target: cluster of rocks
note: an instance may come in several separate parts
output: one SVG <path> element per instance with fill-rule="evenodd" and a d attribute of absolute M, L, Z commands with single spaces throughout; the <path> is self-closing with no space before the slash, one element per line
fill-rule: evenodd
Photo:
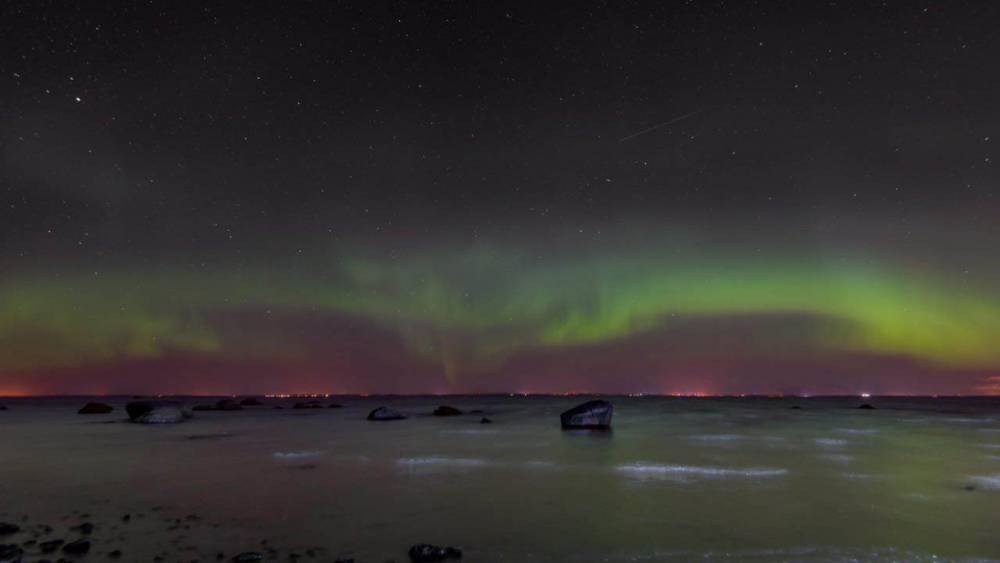
<path fill-rule="evenodd" d="M 25 541 L 20 544 L 0 544 L 0 563 L 20 563 L 29 550 L 36 550 L 43 555 L 53 554 L 59 552 L 66 555 L 75 557 L 85 555 L 91 550 L 91 541 L 84 537 L 67 542 L 62 539 L 55 539 L 39 541 L 40 536 L 49 534 L 54 530 L 50 527 L 43 525 L 39 527 L 41 531 L 36 530 L 32 531 L 32 538 Z M 0 521 L 0 537 L 4 538 L 24 532 L 21 527 L 15 524 Z M 94 531 L 94 525 L 88 522 L 72 527 L 71 530 L 77 532 L 83 536 L 88 536 Z M 64 558 L 58 561 L 66 561 Z M 39 561 L 49 561 L 43 559 Z"/>
<path fill-rule="evenodd" d="M 429 544 L 418 544 L 411 547 L 408 552 L 409 559 L 415 563 L 429 563 L 443 561 L 450 559 L 458 559 L 462 558 L 462 551 L 454 547 L 442 547 Z"/>

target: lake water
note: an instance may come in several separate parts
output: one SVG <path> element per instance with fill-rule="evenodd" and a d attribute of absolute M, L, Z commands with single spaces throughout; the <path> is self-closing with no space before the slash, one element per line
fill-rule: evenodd
<path fill-rule="evenodd" d="M 358 562 L 406 561 L 410 544 L 425 542 L 462 547 L 465 561 L 549 562 L 730 560 L 737 561 L 895 561 L 1000 560 L 1000 402 L 996 399 L 864 399 L 878 410 L 857 410 L 860 399 L 668 398 L 611 398 L 616 407 L 613 432 L 562 432 L 557 415 L 585 397 L 451 397 L 324 398 L 345 405 L 342 409 L 294 410 L 290 400 L 265 400 L 266 405 L 237 412 L 197 412 L 190 422 L 154 427 L 123 422 L 125 398 L 100 399 L 117 407 L 111 415 L 76 415 L 85 398 L 4 399 L 9 410 L 0 412 L 0 520 L 18 524 L 25 530 L 0 542 L 27 542 L 40 523 L 55 529 L 39 539 L 78 537 L 68 528 L 85 520 L 94 523 L 92 560 L 119 548 L 127 561 L 193 561 L 255 549 L 281 561 L 310 550 L 317 562 L 352 556 Z M 412 415 L 407 421 L 371 422 L 364 419 L 371 409 L 384 403 Z M 445 418 L 428 416 L 440 403 L 485 413 Z M 29 544 L 25 561 L 37 561 L 35 546 Z M 495 424 L 479 424 L 484 415 Z"/>

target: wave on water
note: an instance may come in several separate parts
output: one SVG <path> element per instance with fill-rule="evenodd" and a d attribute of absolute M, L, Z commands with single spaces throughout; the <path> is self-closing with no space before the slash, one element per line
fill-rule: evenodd
<path fill-rule="evenodd" d="M 456 458 L 432 456 L 431 457 L 401 458 L 396 460 L 397 464 L 403 466 L 444 466 L 467 467 L 475 467 L 484 466 L 488 464 L 487 460 L 472 458 Z"/>
<path fill-rule="evenodd" d="M 705 442 L 728 442 L 742 440 L 746 437 L 736 434 L 706 434 L 704 435 L 695 435 L 687 436 L 687 440 L 691 440 Z"/>
<path fill-rule="evenodd" d="M 831 438 L 817 438 L 813 441 L 818 445 L 826 447 L 839 447 L 847 445 L 848 441 L 843 439 Z"/>
<path fill-rule="evenodd" d="M 877 434 L 880 432 L 878 429 L 864 428 L 866 429 L 843 428 L 837 428 L 836 431 L 842 433 L 852 435 L 872 435 Z"/>
<path fill-rule="evenodd" d="M 839 463 L 849 463 L 854 460 L 854 456 L 849 455 L 845 454 L 825 454 L 820 457 L 829 461 Z"/>
<path fill-rule="evenodd" d="M 781 476 L 788 473 L 788 469 L 765 467 L 731 468 L 722 467 L 635 463 L 616 466 L 617 471 L 639 479 L 653 478 L 686 480 L 688 478 L 764 478 Z"/>
<path fill-rule="evenodd" d="M 993 474 L 995 475 L 979 476 L 974 476 L 970 477 L 970 481 L 986 489 L 996 490 L 1000 490 L 1000 474 Z"/>
<path fill-rule="evenodd" d="M 321 456 L 325 452 L 319 451 L 292 451 L 290 452 L 274 452 L 273 455 L 276 459 L 285 460 L 291 460 Z"/>

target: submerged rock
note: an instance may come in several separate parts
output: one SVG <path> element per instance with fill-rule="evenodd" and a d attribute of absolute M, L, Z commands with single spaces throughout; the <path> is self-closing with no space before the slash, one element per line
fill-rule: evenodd
<path fill-rule="evenodd" d="M 875 407 L 870 404 L 864 403 L 866 404 L 862 404 L 857 407 L 858 409 L 867 410 L 875 410 Z"/>
<path fill-rule="evenodd" d="M 418 544 L 411 547 L 408 552 L 409 557 L 414 563 L 434 562 L 443 561 L 447 559 L 459 559 L 463 556 L 460 549 L 453 547 L 443 547 L 426 544 Z"/>
<path fill-rule="evenodd" d="M 371 411 L 366 419 L 376 421 L 395 420 L 399 420 L 407 418 L 403 413 L 388 407 L 382 406 Z"/>
<path fill-rule="evenodd" d="M 242 400 L 238 403 L 242 406 L 263 406 L 262 402 L 255 398 L 246 398 Z"/>
<path fill-rule="evenodd" d="M 89 540 L 81 539 L 66 544 L 62 547 L 62 551 L 67 554 L 74 555 L 80 555 L 85 554 L 90 551 L 91 544 Z"/>
<path fill-rule="evenodd" d="M 21 528 L 17 525 L 12 523 L 0 522 L 0 536 L 5 535 L 10 535 L 19 532 Z"/>
<path fill-rule="evenodd" d="M 464 413 L 462 411 L 456 408 L 450 406 L 442 405 L 433 411 L 433 416 L 454 416 L 461 415 Z"/>
<path fill-rule="evenodd" d="M 179 423 L 192 416 L 183 409 L 179 403 L 175 401 L 134 401 L 126 404 L 126 410 L 132 422 L 147 424 Z"/>
<path fill-rule="evenodd" d="M 113 411 L 113 407 L 106 404 L 95 402 L 88 402 L 83 407 L 78 410 L 78 414 L 84 415 L 89 414 L 106 414 Z"/>
<path fill-rule="evenodd" d="M 563 429 L 606 429 L 610 428 L 613 414 L 613 405 L 609 401 L 603 400 L 592 400 L 577 406 L 560 414 L 561 424 Z"/>

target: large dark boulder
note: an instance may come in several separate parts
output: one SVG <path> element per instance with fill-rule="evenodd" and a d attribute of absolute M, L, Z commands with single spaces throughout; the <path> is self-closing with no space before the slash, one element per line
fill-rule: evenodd
<path fill-rule="evenodd" d="M 366 419 L 375 421 L 398 420 L 408 418 L 404 414 L 389 407 L 381 406 L 371 411 Z"/>
<path fill-rule="evenodd" d="M 78 410 L 78 414 L 106 414 L 113 411 L 113 407 L 106 404 L 94 402 L 88 402 L 83 407 Z"/>
<path fill-rule="evenodd" d="M 162 400 L 149 400 L 145 401 L 134 401 L 126 404 L 126 410 L 132 422 L 148 424 L 179 423 L 191 417 L 190 413 L 183 409 L 179 402 Z"/>
<path fill-rule="evenodd" d="M 592 400 L 577 406 L 560 414 L 561 424 L 563 429 L 609 429 L 611 425 L 613 412 L 613 405 L 609 401 L 601 400 Z"/>
<path fill-rule="evenodd" d="M 434 416 L 454 416 L 461 415 L 464 413 L 462 411 L 456 408 L 449 406 L 443 405 L 434 410 L 433 413 Z"/>
<path fill-rule="evenodd" d="M 408 552 L 410 560 L 415 563 L 436 562 L 443 561 L 449 559 L 458 559 L 462 558 L 462 553 L 460 549 L 453 547 L 443 547 L 427 544 L 418 544 L 411 547 Z"/>
<path fill-rule="evenodd" d="M 246 398 L 241 400 L 239 404 L 242 406 L 263 406 L 262 402 L 256 398 Z"/>

